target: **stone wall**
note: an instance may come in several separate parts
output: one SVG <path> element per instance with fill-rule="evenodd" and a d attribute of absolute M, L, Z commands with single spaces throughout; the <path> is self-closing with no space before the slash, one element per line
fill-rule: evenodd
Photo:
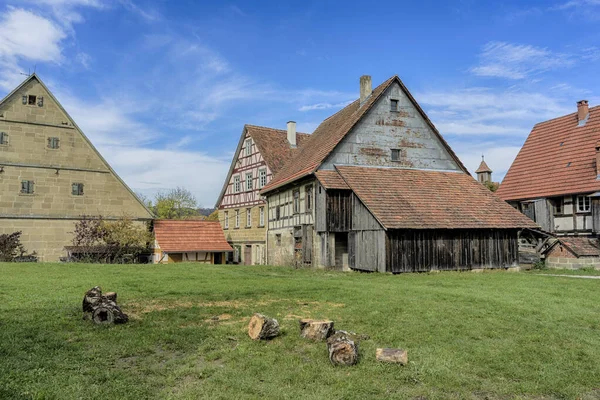
<path fill-rule="evenodd" d="M 240 263 L 246 263 L 244 247 L 251 246 L 251 252 L 252 256 L 249 264 L 266 264 L 266 253 L 265 249 L 266 237 L 267 209 L 267 205 L 263 204 L 251 207 L 223 209 L 218 209 L 219 219 L 224 231 L 226 239 L 232 246 L 236 246 L 240 248 Z M 260 208 L 264 206 L 264 225 L 260 226 Z M 239 210 L 239 228 L 235 228 L 235 210 Z M 247 227 L 247 210 L 250 209 L 251 217 L 251 226 Z M 225 228 L 225 216 L 227 212 L 229 220 L 228 228 Z"/>
<path fill-rule="evenodd" d="M 578 258 L 562 257 L 548 257 L 546 260 L 546 265 L 548 268 L 561 269 L 576 269 L 592 267 L 596 269 L 600 269 L 600 257 L 582 257 Z"/>

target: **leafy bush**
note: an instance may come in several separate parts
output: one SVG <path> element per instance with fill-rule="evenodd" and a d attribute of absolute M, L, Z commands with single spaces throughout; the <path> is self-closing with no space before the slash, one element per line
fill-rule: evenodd
<path fill-rule="evenodd" d="M 547 268 L 546 264 L 545 264 L 544 260 L 539 260 L 535 262 L 532 267 L 533 270 L 546 270 Z"/>
<path fill-rule="evenodd" d="M 149 251 L 149 245 L 152 240 L 152 236 L 147 226 L 136 225 L 131 218 L 123 217 L 114 221 L 107 221 L 101 217 L 91 217 L 83 216 L 81 220 L 76 222 L 73 241 L 73 246 L 69 248 L 71 255 L 71 259 L 75 261 L 86 262 L 120 263 L 135 262 L 139 255 Z"/>
<path fill-rule="evenodd" d="M 21 242 L 20 239 L 22 232 L 18 231 L 11 234 L 0 234 L 0 262 L 10 262 L 18 260 L 20 258 L 26 258 L 31 260 L 36 258 L 36 253 L 28 254 Z"/>

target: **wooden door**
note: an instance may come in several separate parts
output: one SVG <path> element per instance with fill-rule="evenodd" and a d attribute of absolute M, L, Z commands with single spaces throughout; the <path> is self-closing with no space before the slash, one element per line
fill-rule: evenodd
<path fill-rule="evenodd" d="M 244 265 L 252 265 L 252 246 L 250 245 L 246 245 L 244 249 Z"/>

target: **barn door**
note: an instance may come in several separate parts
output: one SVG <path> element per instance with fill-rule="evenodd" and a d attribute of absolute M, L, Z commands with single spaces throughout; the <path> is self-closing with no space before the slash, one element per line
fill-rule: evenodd
<path fill-rule="evenodd" d="M 304 225 L 303 228 L 302 248 L 303 252 L 303 263 L 312 263 L 312 255 L 313 233 L 313 225 Z"/>

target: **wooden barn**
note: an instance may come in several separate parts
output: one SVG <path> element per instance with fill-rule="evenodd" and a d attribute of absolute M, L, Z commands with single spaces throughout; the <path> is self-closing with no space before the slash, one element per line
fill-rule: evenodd
<path fill-rule="evenodd" d="M 227 253 L 234 251 L 225 238 L 222 228 L 218 221 L 193 220 L 155 220 L 153 229 L 155 237 L 154 250 L 154 263 L 195 262 L 209 264 L 225 264 Z"/>
<path fill-rule="evenodd" d="M 518 264 L 518 233 L 522 228 L 537 228 L 536 224 L 495 195 L 471 176 L 398 77 L 394 76 L 371 91 L 371 78 L 364 75 L 361 79 L 360 98 L 324 121 L 296 154 L 261 192 L 267 198 L 269 208 L 267 242 L 269 263 L 283 265 L 293 262 L 325 267 L 397 273 L 410 271 L 451 270 L 510 267 Z"/>

